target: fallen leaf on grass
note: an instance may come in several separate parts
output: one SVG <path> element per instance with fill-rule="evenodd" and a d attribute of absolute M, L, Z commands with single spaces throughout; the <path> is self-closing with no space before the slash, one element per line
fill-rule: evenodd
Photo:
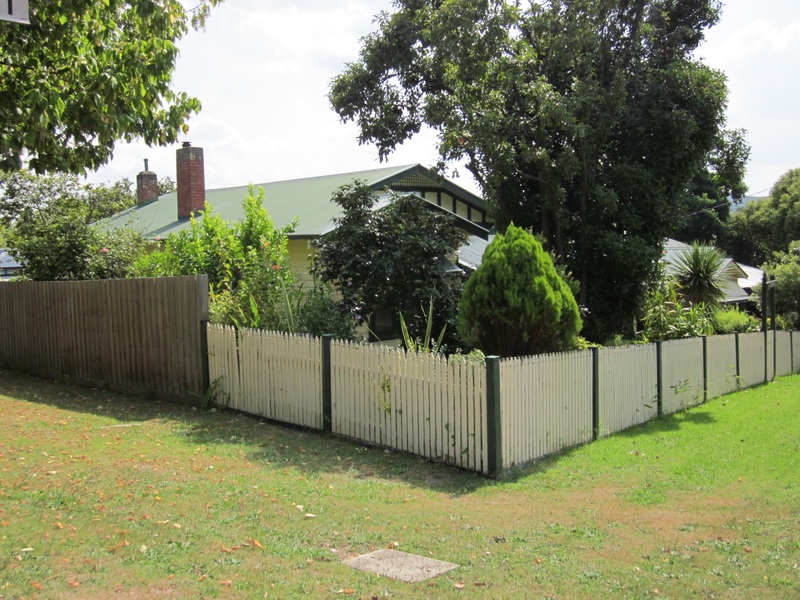
<path fill-rule="evenodd" d="M 69 585 L 72 587 L 79 587 L 80 583 L 76 581 L 68 581 L 68 585 Z"/>
<path fill-rule="evenodd" d="M 39 582 L 35 581 L 31 581 L 30 584 L 33 588 L 40 591 L 44 589 L 44 586 Z"/>
<path fill-rule="evenodd" d="M 120 549 L 120 548 L 125 547 L 129 545 L 129 542 L 126 540 L 124 540 L 112 547 L 109 547 L 108 550 L 109 552 L 113 553 Z"/>
<path fill-rule="evenodd" d="M 229 588 L 232 586 L 232 581 L 230 580 L 222 580 L 224 581 L 220 581 L 220 585 L 221 585 L 225 586 Z"/>
<path fill-rule="evenodd" d="M 262 545 L 257 539 L 253 539 L 252 542 L 253 546 L 254 546 L 260 549 L 264 547 Z"/>
<path fill-rule="evenodd" d="M 454 587 L 457 589 L 464 589 L 465 587 L 465 583 L 460 581 L 456 583 L 455 582 Z"/>

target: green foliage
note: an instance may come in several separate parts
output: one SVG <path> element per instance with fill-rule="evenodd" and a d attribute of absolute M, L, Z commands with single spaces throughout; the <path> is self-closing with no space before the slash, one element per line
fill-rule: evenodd
<path fill-rule="evenodd" d="M 0 64 L 0 170 L 19 170 L 23 159 L 37 172 L 61 171 L 78 173 L 101 166 L 110 158 L 116 141 L 140 138 L 150 145 L 163 145 L 175 142 L 191 114 L 200 111 L 200 101 L 172 89 L 171 80 L 178 53 L 177 43 L 188 30 L 189 16 L 179 0 L 156 0 L 144 2 L 124 2 L 117 0 L 60 0 L 30 2 L 30 25 L 21 26 L 0 20 L 0 45 L 3 49 L 3 60 Z M 222 0 L 200 0 L 191 18 L 203 20 L 211 7 Z"/>
<path fill-rule="evenodd" d="M 715 334 L 714 323 L 711 310 L 703 303 L 685 305 L 679 294 L 679 285 L 672 278 L 664 277 L 648 294 L 646 308 L 641 335 L 646 341 L 668 340 L 702 336 Z"/>
<path fill-rule="evenodd" d="M 721 334 L 729 334 L 737 332 L 742 333 L 747 333 L 760 331 L 761 327 L 761 320 L 737 308 L 718 308 L 712 311 L 712 317 L 716 333 Z"/>
<path fill-rule="evenodd" d="M 332 82 L 329 98 L 340 118 L 358 124 L 360 143 L 375 143 L 382 159 L 427 124 L 438 132 L 442 161 L 462 160 L 481 186 L 500 231 L 511 222 L 544 235 L 548 245 L 581 282 L 580 303 L 588 308 L 587 336 L 598 341 L 629 328 L 657 262 L 661 243 L 686 213 L 685 191 L 693 177 L 704 171 L 716 178 L 716 190 L 740 190 L 735 171 L 741 166 L 744 148 L 735 144 L 736 132 L 724 132 L 726 91 L 723 74 L 706 66 L 695 54 L 706 29 L 718 21 L 720 5 L 716 0 L 691 0 L 684 2 L 601 0 L 567 0 L 538 2 L 397 0 L 394 11 L 377 15 L 378 31 L 363 39 L 360 57 Z"/>
<path fill-rule="evenodd" d="M 356 340 L 359 336 L 356 331 L 357 322 L 352 312 L 348 311 L 343 302 L 335 297 L 331 285 L 317 284 L 307 293 L 299 287 L 296 293 L 300 298 L 298 304 L 298 330 L 315 335 L 331 334 L 338 339 Z"/>
<path fill-rule="evenodd" d="M 342 207 L 344 215 L 336 221 L 336 228 L 320 240 L 314 271 L 322 282 L 331 283 L 340 294 L 347 310 L 367 320 L 380 308 L 394 315 L 401 313 L 407 317 L 407 327 L 412 338 L 420 337 L 427 326 L 424 308 L 432 300 L 437 309 L 434 327 L 438 330 L 449 323 L 451 332 L 462 283 L 460 273 L 448 273 L 445 269 L 446 262 L 466 239 L 466 234 L 457 228 L 452 217 L 412 197 L 392 194 L 383 208 L 375 209 L 378 199 L 372 189 L 362 182 L 355 182 L 339 189 L 331 199 Z"/>
<path fill-rule="evenodd" d="M 426 316 L 426 326 L 424 338 L 420 339 L 412 337 L 409 331 L 402 313 L 400 313 L 399 317 L 401 328 L 402 338 L 406 349 L 411 352 L 430 353 L 438 354 L 442 349 L 443 341 L 447 326 L 443 327 L 438 337 L 434 342 L 432 338 L 433 312 L 434 314 L 433 300 L 431 299 Z"/>
<path fill-rule="evenodd" d="M 177 185 L 175 181 L 170 176 L 166 176 L 158 179 L 157 183 L 159 196 L 167 194 L 173 192 L 177 192 Z"/>
<path fill-rule="evenodd" d="M 725 294 L 721 277 L 724 259 L 720 251 L 713 247 L 693 242 L 690 248 L 678 255 L 675 276 L 678 286 L 679 295 L 689 304 L 698 304 L 702 303 L 710 307 L 716 305 L 723 299 Z"/>
<path fill-rule="evenodd" d="M 746 164 L 749 159 L 750 148 L 744 139 L 744 130 L 724 131 L 718 139 L 716 147 L 709 153 L 707 163 L 691 180 L 684 194 L 676 199 L 685 203 L 685 210 L 669 237 L 683 241 L 702 240 L 716 244 L 721 243 L 725 236 L 725 225 L 730 215 L 731 204 L 739 201 L 743 198 L 746 191 L 744 176 Z"/>
<path fill-rule="evenodd" d="M 0 219 L 8 226 L 6 243 L 10 253 L 23 264 L 22 277 L 34 280 L 69 280 L 119 278 L 127 276 L 133 262 L 144 245 L 139 233 L 129 230 L 109 231 L 91 224 L 135 204 L 131 181 L 125 179 L 109 186 L 103 185 L 81 184 L 75 176 L 62 174 L 36 176 L 26 170 L 0 174 Z"/>
<path fill-rule="evenodd" d="M 284 286 L 292 286 L 295 281 L 288 264 L 287 237 L 294 224 L 276 230 L 271 218 L 263 206 L 263 188 L 257 194 L 251 186 L 242 204 L 245 216 L 242 222 L 229 224 L 213 211 L 207 203 L 200 219 L 192 217 L 188 229 L 169 236 L 162 247 L 142 257 L 136 264 L 136 273 L 140 276 L 170 276 L 204 274 L 208 276 L 211 296 L 210 315 L 213 322 L 240 326 L 289 329 L 290 319 L 285 311 Z"/>
<path fill-rule="evenodd" d="M 459 330 L 465 341 L 480 348 L 484 353 L 505 356 L 518 356 L 563 350 L 573 347 L 582 324 L 575 298 L 567 285 L 558 275 L 550 257 L 530 233 L 511 224 L 504 235 L 498 234 L 485 251 L 482 263 L 467 281 L 459 306 L 458 319 Z"/>
<path fill-rule="evenodd" d="M 773 253 L 786 252 L 791 242 L 800 239 L 800 169 L 792 169 L 783 175 L 775 184 L 768 198 L 751 202 L 731 216 L 727 223 L 723 242 L 725 250 L 737 261 L 747 264 L 760 265 L 772 259 Z"/>
<path fill-rule="evenodd" d="M 776 288 L 776 311 L 778 316 L 782 318 L 786 328 L 795 330 L 800 329 L 800 240 L 789 243 L 787 252 L 780 252 L 775 254 L 772 261 L 765 266 L 765 270 L 768 276 L 774 276 L 778 281 Z"/>

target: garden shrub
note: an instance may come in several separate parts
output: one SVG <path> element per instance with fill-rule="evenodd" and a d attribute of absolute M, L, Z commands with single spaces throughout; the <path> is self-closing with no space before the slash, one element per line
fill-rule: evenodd
<path fill-rule="evenodd" d="M 727 309 L 718 309 L 712 312 L 712 316 L 716 333 L 721 334 L 729 334 L 737 332 L 742 333 L 756 332 L 760 330 L 761 326 L 761 320 L 737 308 L 729 308 Z"/>
<path fill-rule="evenodd" d="M 212 212 L 212 207 L 206 203 L 201 219 L 191 218 L 189 229 L 170 235 L 161 247 L 140 258 L 134 267 L 138 276 L 171 276 L 207 274 L 210 291 L 210 317 L 214 323 L 287 330 L 283 296 L 284 287 L 294 285 L 294 278 L 288 263 L 287 237 L 295 224 L 276 230 L 272 220 L 263 206 L 263 189 L 257 195 L 251 186 L 243 202 L 245 216 L 244 221 L 230 224 Z"/>
<path fill-rule="evenodd" d="M 582 324 L 577 303 L 569 287 L 558 274 L 551 258 L 532 234 L 511 224 L 503 235 L 498 234 L 485 251 L 482 263 L 466 282 L 459 306 L 458 315 L 459 331 L 466 342 L 479 348 L 486 354 L 498 354 L 502 356 L 519 356 L 565 350 L 573 347 Z"/>

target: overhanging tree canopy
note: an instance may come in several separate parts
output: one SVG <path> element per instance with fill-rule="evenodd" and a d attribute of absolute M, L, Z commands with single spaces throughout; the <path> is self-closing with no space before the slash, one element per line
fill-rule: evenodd
<path fill-rule="evenodd" d="M 190 22 L 200 28 L 211 7 L 223 0 L 200 0 L 190 16 L 178 0 L 39 0 L 30 3 L 30 26 L 0 21 L 0 46 L 3 50 L 0 62 L 0 170 L 17 170 L 26 158 L 29 167 L 37 172 L 60 171 L 75 173 L 99 167 L 109 159 L 116 141 L 140 138 L 149 144 L 166 144 L 176 141 L 189 116 L 200 109 L 200 101 L 171 89 L 171 79 L 178 53 L 176 43 L 187 31 Z"/>
<path fill-rule="evenodd" d="M 586 334 L 597 340 L 628 327 L 649 277 L 653 274 L 663 240 L 684 211 L 685 190 L 692 177 L 709 164 L 709 156 L 723 138 L 726 91 L 723 75 L 693 57 L 706 29 L 718 21 L 720 3 L 715 0 L 557 0 L 515 3 L 498 0 L 394 0 L 395 11 L 378 15 L 379 30 L 364 39 L 360 57 L 332 82 L 329 100 L 342 119 L 358 123 L 361 143 L 375 143 L 382 159 L 426 124 L 437 130 L 443 160 L 461 159 L 480 184 L 501 229 L 511 222 L 543 233 L 549 246 L 581 281 L 580 301 L 590 309 Z"/>

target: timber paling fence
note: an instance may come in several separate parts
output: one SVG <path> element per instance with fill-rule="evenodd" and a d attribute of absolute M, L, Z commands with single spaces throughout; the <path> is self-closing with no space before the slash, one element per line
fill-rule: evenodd
<path fill-rule="evenodd" d="M 0 367 L 42 377 L 84 385 L 196 402 L 206 392 L 208 379 L 204 329 L 208 318 L 208 291 L 207 276 L 188 277 L 58 282 L 7 282 L 0 284 Z"/>
<path fill-rule="evenodd" d="M 368 443 L 403 451 L 495 477 L 505 470 L 562 450 L 704 402 L 708 399 L 800 371 L 800 337 L 792 331 L 725 335 L 517 358 L 487 357 L 486 362 L 427 354 L 408 353 L 400 349 L 321 338 L 208 325 L 209 378 L 217 401 L 231 408 L 270 419 L 334 433 Z"/>
<path fill-rule="evenodd" d="M 800 336 L 793 332 L 746 333 L 519 358 L 488 357 L 485 362 L 456 357 L 408 353 L 403 350 L 320 338 L 208 325 L 208 285 L 206 276 L 190 277 L 70 282 L 14 282 L 0 284 L 0 367 L 62 381 L 199 403 L 206 393 L 240 411 L 299 426 L 331 432 L 368 443 L 404 451 L 494 477 L 506 469 L 700 403 L 704 400 L 800 371 Z"/>

